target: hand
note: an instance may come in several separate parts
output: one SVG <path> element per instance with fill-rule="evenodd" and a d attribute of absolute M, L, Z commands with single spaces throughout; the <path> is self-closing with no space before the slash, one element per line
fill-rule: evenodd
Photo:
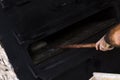
<path fill-rule="evenodd" d="M 107 51 L 114 49 L 114 47 L 109 44 L 104 40 L 104 35 L 96 44 L 96 50 Z"/>

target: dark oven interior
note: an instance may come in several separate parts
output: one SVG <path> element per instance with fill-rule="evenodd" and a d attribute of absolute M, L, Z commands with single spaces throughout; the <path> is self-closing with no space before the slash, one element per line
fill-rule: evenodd
<path fill-rule="evenodd" d="M 84 43 L 88 43 L 85 41 L 88 41 L 92 43 L 94 42 L 94 43 L 98 40 L 103 36 L 107 30 L 116 23 L 116 19 L 115 16 L 111 15 L 113 14 L 112 12 L 112 8 L 110 8 L 112 7 L 108 8 L 96 14 L 85 19 L 81 21 L 79 21 L 59 31 L 57 31 L 57 32 L 46 37 L 41 39 L 40 40 L 38 36 L 38 40 L 36 37 L 36 40 L 29 45 L 28 49 L 31 56 L 33 60 L 33 63 L 38 64 L 39 64 L 48 60 L 55 57 L 56 56 L 62 53 L 64 54 L 66 52 L 70 52 L 70 50 L 64 49 L 62 49 L 56 46 L 63 45 L 73 44 Z M 95 39 L 89 40 L 90 39 L 93 37 L 94 38 L 95 36 Z M 98 39 L 97 38 L 98 36 Z"/>
<path fill-rule="evenodd" d="M 111 51 L 104 52 L 98 51 L 94 48 L 72 49 L 64 49 L 57 47 L 60 45 L 64 45 L 84 43 L 94 43 L 98 41 L 104 34 L 116 24 L 120 21 L 120 4 L 119 0 L 63 0 L 1 0 L 2 8 L 0 8 L 0 21 L 2 26 L 0 28 L 0 37 L 2 45 L 8 55 L 9 59 L 13 66 L 15 71 L 20 79 L 21 80 L 87 80 L 91 77 L 93 72 L 101 72 L 120 73 L 120 62 L 119 64 L 120 56 L 120 50 L 117 48 Z"/>
<path fill-rule="evenodd" d="M 113 7 L 109 7 L 95 14 L 77 22 L 60 30 L 60 31 L 55 32 L 55 33 L 41 39 L 40 40 L 38 36 L 34 42 L 31 42 L 27 48 L 33 62 L 33 63 L 36 67 L 35 69 L 41 80 L 48 80 L 46 79 L 53 80 L 87 80 L 92 76 L 92 72 L 97 72 L 95 71 L 102 72 L 109 72 L 118 73 L 120 72 L 119 65 L 120 67 L 120 63 L 115 64 L 119 59 L 120 58 L 118 49 L 115 49 L 112 51 L 105 52 L 97 51 L 93 48 L 94 49 L 64 49 L 58 48 L 55 46 L 61 45 L 81 43 L 87 43 L 96 42 L 112 27 L 117 23 L 116 14 Z"/>

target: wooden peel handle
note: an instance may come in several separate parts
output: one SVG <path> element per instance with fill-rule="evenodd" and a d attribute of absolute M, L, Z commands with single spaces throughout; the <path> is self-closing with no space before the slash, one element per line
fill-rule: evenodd
<path fill-rule="evenodd" d="M 62 48 L 95 48 L 96 43 L 90 43 L 86 44 L 79 44 L 67 45 L 62 45 L 58 47 Z"/>

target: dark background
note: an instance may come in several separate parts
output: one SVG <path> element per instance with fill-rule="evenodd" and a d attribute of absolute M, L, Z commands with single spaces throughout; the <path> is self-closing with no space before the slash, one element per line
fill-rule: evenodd
<path fill-rule="evenodd" d="M 86 43 L 89 42 L 95 42 L 101 38 L 110 28 L 113 25 L 119 22 L 119 11 L 120 9 L 119 0 L 111 1 L 113 0 L 11 0 L 13 1 L 7 0 L 5 0 L 2 2 L 5 6 L 0 8 L 0 36 L 1 42 L 7 53 L 10 61 L 12 64 L 20 80 L 74 80 L 87 80 L 91 77 L 93 72 L 103 72 L 116 73 L 120 73 L 120 68 L 119 70 L 120 65 L 119 61 L 120 57 L 120 51 L 119 49 L 115 49 L 111 51 L 105 52 L 97 51 L 94 49 L 69 49 L 64 52 L 63 53 L 52 58 L 44 62 L 37 65 L 33 64 L 30 54 L 28 50 L 29 44 L 33 43 L 37 39 L 41 40 L 60 31 L 65 29 L 66 28 L 70 28 L 72 25 L 72 29 L 75 28 L 77 28 L 73 26 L 80 26 L 80 30 L 84 30 L 88 32 L 88 33 L 84 34 L 89 36 L 86 37 L 83 35 L 80 37 L 85 39 L 80 40 L 80 44 L 82 42 Z M 97 25 L 99 24 L 103 24 L 100 22 L 106 22 L 104 23 L 108 25 Z M 92 35 L 87 34 L 91 32 L 92 32 Z M 108 21 L 112 19 L 114 19 L 114 21 Z"/>

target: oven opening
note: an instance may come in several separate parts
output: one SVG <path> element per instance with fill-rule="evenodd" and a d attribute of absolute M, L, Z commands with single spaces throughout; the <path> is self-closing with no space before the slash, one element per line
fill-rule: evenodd
<path fill-rule="evenodd" d="M 91 43 L 95 42 L 102 36 L 103 36 L 106 31 L 107 30 L 115 24 L 116 24 L 117 20 L 116 19 L 115 12 L 114 12 L 112 7 L 108 8 L 100 12 L 86 18 L 86 19 L 79 21 L 75 23 L 70 26 L 68 26 L 65 28 L 55 33 L 44 38 L 40 40 L 38 40 L 30 44 L 28 48 L 29 52 L 34 64 L 41 64 L 41 63 L 49 61 L 51 59 L 52 59 L 57 56 L 63 54 L 68 51 L 70 50 L 68 49 L 64 49 L 58 48 L 55 46 L 64 45 L 71 44 L 84 43 L 92 37 L 93 37 L 99 33 L 101 33 L 103 34 L 97 37 L 99 38 L 91 41 L 90 41 Z"/>

